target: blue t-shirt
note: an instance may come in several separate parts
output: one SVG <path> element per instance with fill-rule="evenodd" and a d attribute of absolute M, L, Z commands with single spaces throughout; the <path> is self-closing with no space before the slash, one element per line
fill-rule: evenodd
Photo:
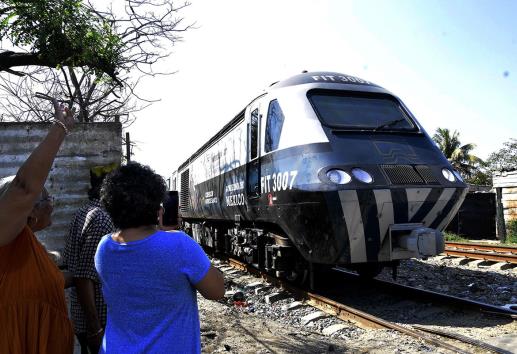
<path fill-rule="evenodd" d="M 210 266 L 210 262 L 203 250 L 195 241 L 183 232 L 169 232 L 159 231 L 144 239 L 126 243 L 116 243 L 109 234 L 103 237 L 98 246 L 95 258 L 95 265 L 101 281 L 104 298 L 107 305 L 108 315 L 104 338 L 100 353 L 200 353 L 200 328 L 196 292 L 194 285 L 204 278 Z"/>

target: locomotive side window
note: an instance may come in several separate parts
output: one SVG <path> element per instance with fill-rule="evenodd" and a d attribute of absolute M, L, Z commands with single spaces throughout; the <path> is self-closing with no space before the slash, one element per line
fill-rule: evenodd
<path fill-rule="evenodd" d="M 308 96 L 311 103 L 320 119 L 324 124 L 333 128 L 340 129 L 391 131 L 417 131 L 417 127 L 404 111 L 396 99 L 388 95 L 382 94 L 356 94 L 347 92 L 317 91 L 312 91 Z"/>
<path fill-rule="evenodd" d="M 251 113 L 250 132 L 250 160 L 255 159 L 258 155 L 258 142 L 259 122 L 258 109 L 256 109 Z"/>
<path fill-rule="evenodd" d="M 259 153 L 259 112 L 258 107 L 251 112 L 251 117 L 249 126 L 250 138 L 249 151 L 249 155 L 250 159 L 247 165 L 247 186 L 248 198 L 255 199 L 260 196 L 259 178 L 260 174 L 260 159 L 258 159 Z"/>
<path fill-rule="evenodd" d="M 276 99 L 271 101 L 269 105 L 265 134 L 265 152 L 275 151 L 278 147 L 284 120 L 284 115 L 280 106 Z"/>

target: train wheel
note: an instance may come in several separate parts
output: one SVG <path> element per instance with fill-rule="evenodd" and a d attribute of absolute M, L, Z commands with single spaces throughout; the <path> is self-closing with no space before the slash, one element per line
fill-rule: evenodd
<path fill-rule="evenodd" d="M 359 275 L 362 279 L 371 279 L 375 277 L 380 274 L 383 268 L 383 266 L 379 264 L 375 263 L 368 263 L 359 266 L 355 269 Z"/>
<path fill-rule="evenodd" d="M 304 260 L 300 257 L 297 257 L 296 261 L 292 262 L 294 263 L 292 269 L 282 272 L 282 278 L 298 286 L 302 286 L 308 282 L 309 276 L 309 264 Z"/>
<path fill-rule="evenodd" d="M 286 274 L 285 279 L 292 283 L 296 284 L 297 285 L 303 285 L 307 282 L 309 274 L 309 270 L 307 268 L 303 269 L 293 270 Z"/>

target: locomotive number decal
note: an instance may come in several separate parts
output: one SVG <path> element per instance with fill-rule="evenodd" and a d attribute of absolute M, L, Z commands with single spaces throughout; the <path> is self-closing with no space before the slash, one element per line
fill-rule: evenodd
<path fill-rule="evenodd" d="M 311 76 L 314 81 L 340 82 L 349 83 L 370 84 L 372 84 L 371 82 L 358 78 L 352 76 L 338 75 L 339 76 L 331 75 L 313 75 L 315 76 Z"/>
<path fill-rule="evenodd" d="M 291 190 L 298 172 L 297 170 L 275 173 L 271 175 L 266 175 L 261 177 L 261 193 L 279 192 L 280 191 Z"/>

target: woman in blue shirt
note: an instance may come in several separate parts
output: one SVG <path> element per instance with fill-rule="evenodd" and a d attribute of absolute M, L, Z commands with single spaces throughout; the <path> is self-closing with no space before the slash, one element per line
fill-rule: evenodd
<path fill-rule="evenodd" d="M 197 304 L 196 289 L 207 299 L 218 299 L 224 297 L 224 282 L 222 274 L 212 266 L 205 253 L 195 241 L 183 232 L 176 232 L 173 237 L 167 232 L 159 231 L 157 226 L 158 214 L 165 192 L 165 184 L 162 178 L 148 167 L 134 162 L 121 167 L 106 177 L 101 190 L 101 199 L 118 231 L 103 237 L 99 244 L 95 258 L 95 265 L 102 284 L 103 293 L 108 310 L 107 323 L 100 353 L 200 353 L 200 328 Z"/>

